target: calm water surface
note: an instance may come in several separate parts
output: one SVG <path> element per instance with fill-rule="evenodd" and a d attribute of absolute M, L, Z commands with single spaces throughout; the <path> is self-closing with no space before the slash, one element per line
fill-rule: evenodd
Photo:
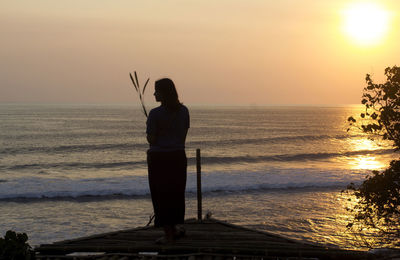
<path fill-rule="evenodd" d="M 342 247 L 354 248 L 354 238 L 345 228 L 347 216 L 347 198 L 339 192 L 351 182 L 360 183 L 372 169 L 383 169 L 394 156 L 393 151 L 388 144 L 373 142 L 357 131 L 346 132 L 348 116 L 359 114 L 361 107 L 189 107 L 191 114 L 191 123 L 187 143 L 187 153 L 189 160 L 187 194 L 187 217 L 197 217 L 195 195 L 195 149 L 200 148 L 202 152 L 204 211 L 210 210 L 216 218 L 258 229 L 274 232 L 288 237 Z M 147 181 L 146 160 L 145 119 L 138 107 L 119 105 L 40 105 L 1 104 L 0 110 L 0 231 L 3 235 L 8 229 L 27 232 L 30 238 L 30 243 L 35 245 L 97 233 L 145 225 L 152 211 Z"/>

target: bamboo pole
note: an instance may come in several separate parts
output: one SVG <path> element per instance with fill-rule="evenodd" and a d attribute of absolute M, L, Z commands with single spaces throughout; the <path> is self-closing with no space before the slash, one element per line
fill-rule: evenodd
<path fill-rule="evenodd" d="M 196 149 L 196 159 L 197 177 L 197 197 L 198 215 L 198 220 L 201 221 L 202 219 L 202 200 L 201 181 L 201 158 L 200 149 Z"/>

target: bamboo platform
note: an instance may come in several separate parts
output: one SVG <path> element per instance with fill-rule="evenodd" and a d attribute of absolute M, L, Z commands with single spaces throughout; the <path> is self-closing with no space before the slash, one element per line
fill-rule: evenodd
<path fill-rule="evenodd" d="M 185 221 L 186 236 L 170 245 L 157 245 L 154 241 L 163 235 L 162 229 L 153 227 L 143 227 L 102 234 L 47 244 L 40 245 L 35 250 L 37 259 L 115 259 L 186 259 L 190 260 L 201 259 L 214 260 L 231 259 L 342 259 L 375 259 L 372 255 L 364 252 L 335 249 L 292 240 L 276 235 L 265 232 L 249 229 L 213 219 L 198 221 L 193 219 Z"/>

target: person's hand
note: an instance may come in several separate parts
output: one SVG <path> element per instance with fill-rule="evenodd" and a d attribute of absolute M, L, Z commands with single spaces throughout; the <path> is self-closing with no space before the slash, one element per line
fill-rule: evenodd
<path fill-rule="evenodd" d="M 156 141 L 156 136 L 148 134 L 147 135 L 147 140 L 150 145 L 154 144 Z"/>

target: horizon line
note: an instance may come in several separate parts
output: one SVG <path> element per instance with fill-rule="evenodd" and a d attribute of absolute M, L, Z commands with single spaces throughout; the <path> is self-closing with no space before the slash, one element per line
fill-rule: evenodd
<path fill-rule="evenodd" d="M 350 103 L 344 103 L 334 104 L 330 103 L 324 104 L 290 104 L 286 103 L 264 104 L 252 103 L 244 104 L 246 103 L 234 104 L 228 104 L 206 103 L 188 103 L 182 102 L 184 105 L 198 107 L 203 107 L 207 106 L 212 107 L 339 107 L 358 106 L 362 106 L 362 104 Z M 19 101 L 13 102 L 4 102 L 0 101 L 0 105 L 79 105 L 88 106 L 92 105 L 95 106 L 102 105 L 106 106 L 109 105 L 111 106 L 115 105 L 126 106 L 141 107 L 141 104 L 135 104 L 124 102 L 40 102 L 36 101 L 32 102 L 23 102 Z M 146 105 L 149 107 L 155 107 L 160 105 L 157 103 L 151 103 Z"/>

